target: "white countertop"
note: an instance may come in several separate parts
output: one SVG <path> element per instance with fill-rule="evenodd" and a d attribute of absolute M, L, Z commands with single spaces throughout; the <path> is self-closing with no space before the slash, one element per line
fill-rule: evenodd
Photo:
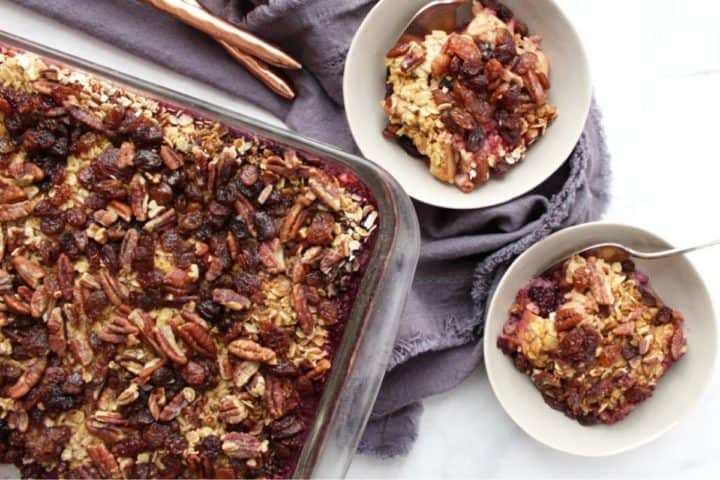
<path fill-rule="evenodd" d="M 712 113 L 720 111 L 720 31 L 717 27 L 720 3 L 713 0 L 558 0 L 578 29 L 588 49 L 598 100 L 603 109 L 614 175 L 612 204 L 604 219 L 637 224 L 650 229 L 679 244 L 720 237 L 720 223 L 718 219 L 720 155 L 712 151 L 720 123 Z M 584 459 L 561 454 L 544 447 L 522 433 L 504 413 L 491 392 L 482 368 L 456 390 L 427 400 L 418 441 L 409 456 L 384 461 L 357 455 L 350 470 L 349 477 L 419 478 L 424 477 L 539 478 L 617 477 L 650 478 L 666 477 L 705 478 L 720 475 L 720 407 L 720 374 L 716 373 L 713 382 L 696 410 L 675 429 L 646 447 L 608 459 Z M 133 56 L 5 1 L 0 0 L 0 29 L 42 42 L 50 38 L 54 47 L 189 94 L 280 124 L 277 120 L 256 107 Z M 720 250 L 695 253 L 692 258 L 703 275 L 716 302 L 720 302 Z"/>

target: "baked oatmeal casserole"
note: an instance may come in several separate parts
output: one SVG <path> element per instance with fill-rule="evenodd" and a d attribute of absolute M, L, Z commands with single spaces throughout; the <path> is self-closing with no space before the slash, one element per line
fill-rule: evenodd
<path fill-rule="evenodd" d="M 423 38 L 404 36 L 388 53 L 385 60 L 387 68 L 386 97 L 382 104 L 389 121 L 384 133 L 386 137 L 397 140 L 409 153 L 424 158 L 428 163 L 431 174 L 441 181 L 453 184 L 464 192 L 469 192 L 485 183 L 494 175 L 502 175 L 526 156 L 528 147 L 540 137 L 558 113 L 548 102 L 547 91 L 550 87 L 549 61 L 541 49 L 539 35 L 530 35 L 527 25 L 517 18 L 509 8 L 494 0 L 476 0 L 473 5 L 473 19 L 464 29 L 450 33 L 435 31 Z"/>
<path fill-rule="evenodd" d="M 682 314 L 665 305 L 651 288 L 647 276 L 636 270 L 632 261 L 591 255 L 576 255 L 539 277 L 534 278 L 519 292 L 497 343 L 502 351 L 513 358 L 516 368 L 529 376 L 548 404 L 584 425 L 601 423 L 612 424 L 622 419 L 652 394 L 662 376 L 687 350 Z"/>
<path fill-rule="evenodd" d="M 375 236 L 377 213 L 371 193 L 348 170 L 239 132 L 75 70 L 47 63 L 37 56 L 0 46 L 0 463 L 15 463 L 23 477 L 102 478 L 210 478 L 285 477 L 291 475 L 309 427 Z"/>

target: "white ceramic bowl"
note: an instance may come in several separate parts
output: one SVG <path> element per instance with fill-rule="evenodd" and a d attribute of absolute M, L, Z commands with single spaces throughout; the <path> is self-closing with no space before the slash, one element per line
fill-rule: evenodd
<path fill-rule="evenodd" d="M 380 104 L 385 94 L 385 54 L 394 44 L 413 15 L 427 0 L 381 0 L 370 12 L 356 33 L 347 57 L 344 78 L 344 100 L 347 117 L 354 138 L 365 157 L 381 165 L 395 177 L 412 197 L 425 203 L 455 209 L 481 208 L 505 202 L 529 191 L 547 178 L 566 160 L 580 136 L 585 123 L 591 99 L 591 81 L 586 56 L 577 33 L 553 0 L 503 0 L 517 16 L 528 24 L 531 33 L 542 35 L 544 49 L 551 63 L 549 101 L 559 109 L 559 116 L 548 129 L 544 137 L 530 148 L 527 157 L 502 179 L 495 178 L 471 193 L 463 193 L 454 186 L 438 181 L 431 175 L 424 162 L 405 153 L 396 142 L 385 139 L 382 134 L 387 121 Z"/>
<path fill-rule="evenodd" d="M 664 302 L 684 315 L 688 349 L 688 353 L 672 366 L 659 383 L 652 397 L 641 404 L 624 419 L 612 426 L 600 425 L 585 427 L 546 405 L 540 394 L 528 377 L 515 369 L 513 362 L 496 347 L 496 342 L 518 290 L 552 260 L 592 244 L 612 240 L 640 249 L 652 250 L 671 246 L 658 236 L 636 227 L 602 222 L 597 222 L 566 229 L 540 241 L 516 259 L 504 275 L 493 294 L 487 313 L 484 340 L 485 363 L 489 380 L 495 395 L 510 417 L 530 436 L 554 449 L 581 456 L 606 456 L 633 449 L 655 439 L 678 423 L 696 404 L 711 379 L 717 351 L 717 330 L 712 302 L 703 281 L 688 259 L 682 256 L 652 261 L 635 261 L 638 269 L 648 274 L 652 285 Z"/>

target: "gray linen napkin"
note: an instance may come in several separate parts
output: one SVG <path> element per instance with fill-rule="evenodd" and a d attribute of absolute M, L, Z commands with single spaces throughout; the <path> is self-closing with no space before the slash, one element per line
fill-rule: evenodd
<path fill-rule="evenodd" d="M 571 157 L 559 171 L 528 195 L 499 206 L 473 211 L 451 211 L 416 203 L 423 239 L 420 262 L 387 375 L 360 447 L 361 451 L 385 457 L 406 453 L 416 437 L 422 398 L 451 389 L 464 380 L 482 360 L 481 332 L 484 305 L 493 286 L 509 263 L 526 248 L 557 229 L 598 218 L 608 202 L 609 166 L 598 110 L 594 105 L 584 132 Z M 290 74 L 300 95 L 292 104 L 272 95 L 241 67 L 234 63 L 212 39 L 133 0 L 12 0 L 132 52 L 162 64 L 178 72 L 206 82 L 258 104 L 282 118 L 293 129 L 348 150 L 356 151 L 343 115 L 341 83 L 345 56 L 353 33 L 376 0 L 250 0 L 259 6 L 243 17 L 248 0 L 201 0 L 210 10 L 281 45 L 305 65 L 305 72 Z"/>

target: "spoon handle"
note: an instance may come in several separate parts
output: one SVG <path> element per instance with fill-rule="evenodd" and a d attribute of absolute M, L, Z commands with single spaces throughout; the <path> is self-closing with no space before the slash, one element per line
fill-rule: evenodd
<path fill-rule="evenodd" d="M 663 258 L 675 255 L 684 254 L 720 244 L 720 238 L 712 241 L 698 245 L 687 247 L 678 248 L 656 252 L 641 252 L 632 250 L 631 254 L 635 257 L 645 259 L 656 259 Z"/>

